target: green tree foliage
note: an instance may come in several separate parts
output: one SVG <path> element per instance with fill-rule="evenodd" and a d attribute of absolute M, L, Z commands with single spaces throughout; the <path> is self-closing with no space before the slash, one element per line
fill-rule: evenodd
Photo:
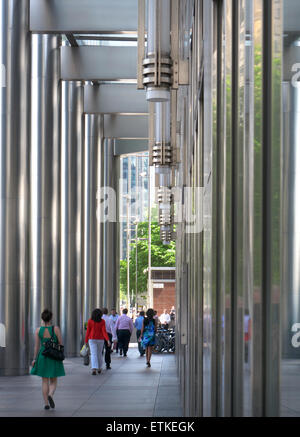
<path fill-rule="evenodd" d="M 175 267 L 175 253 L 176 247 L 175 242 L 171 242 L 168 246 L 163 244 L 160 239 L 160 228 L 157 222 L 151 222 L 151 267 Z M 146 295 L 148 274 L 144 271 L 148 268 L 148 222 L 142 222 L 138 224 L 137 258 L 138 256 L 137 269 L 137 289 L 140 296 Z M 135 296 L 136 286 L 136 243 L 132 242 L 131 244 L 129 268 L 130 274 L 130 295 L 133 289 L 133 293 Z M 120 290 L 122 299 L 126 301 L 127 291 L 127 260 L 120 260 Z"/>

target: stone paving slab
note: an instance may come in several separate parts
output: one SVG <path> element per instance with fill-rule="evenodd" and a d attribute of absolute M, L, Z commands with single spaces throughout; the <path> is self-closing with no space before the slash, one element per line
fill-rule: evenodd
<path fill-rule="evenodd" d="M 55 410 L 44 411 L 41 389 L 41 378 L 31 375 L 16 377 L 0 377 L 0 417 L 139 417 L 163 417 L 165 412 L 168 417 L 182 416 L 182 410 L 180 404 L 179 384 L 176 371 L 175 358 L 174 354 L 161 354 L 153 355 L 151 362 L 152 367 L 147 369 L 145 358 L 139 356 L 137 348 L 133 346 L 129 349 L 127 358 L 121 357 L 117 353 L 112 354 L 112 370 L 104 369 L 100 375 L 92 376 L 89 366 L 83 366 L 83 358 L 75 358 L 64 360 L 66 376 L 58 379 L 58 387 L 54 397 L 56 404 Z"/>

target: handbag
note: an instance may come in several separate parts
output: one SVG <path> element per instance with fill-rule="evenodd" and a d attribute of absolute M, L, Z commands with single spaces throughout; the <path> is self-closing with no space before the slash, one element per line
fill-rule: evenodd
<path fill-rule="evenodd" d="M 89 351 L 89 349 L 88 345 L 84 344 L 80 351 L 80 355 L 83 357 L 86 357 L 84 356 L 88 355 Z"/>
<path fill-rule="evenodd" d="M 63 345 L 59 345 L 54 339 L 54 327 L 52 327 L 52 335 L 50 339 L 45 340 L 44 344 L 45 348 L 41 355 L 43 355 L 51 359 L 58 361 L 63 361 L 65 358 L 64 351 L 64 347 Z"/>

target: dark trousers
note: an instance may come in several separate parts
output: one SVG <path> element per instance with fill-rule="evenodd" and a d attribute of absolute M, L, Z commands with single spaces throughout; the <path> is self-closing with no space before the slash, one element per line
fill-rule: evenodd
<path fill-rule="evenodd" d="M 117 331 L 118 342 L 118 346 L 121 352 L 122 350 L 125 355 L 126 355 L 128 350 L 131 334 L 129 330 L 123 329 Z"/>
<path fill-rule="evenodd" d="M 142 355 L 146 352 L 145 351 L 142 346 L 141 342 L 139 342 L 139 339 L 141 334 L 141 330 L 137 330 L 136 332 L 138 344 L 138 349 L 140 354 Z"/>
<path fill-rule="evenodd" d="M 105 360 L 106 366 L 110 366 L 111 360 L 111 346 L 109 347 L 107 342 L 106 339 L 104 344 L 105 346 Z M 110 333 L 108 333 L 108 335 L 111 345 L 112 343 L 112 334 Z"/>

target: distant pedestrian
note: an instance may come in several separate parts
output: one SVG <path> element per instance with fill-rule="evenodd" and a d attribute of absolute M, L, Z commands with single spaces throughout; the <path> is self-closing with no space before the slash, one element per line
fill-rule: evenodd
<path fill-rule="evenodd" d="M 55 404 L 53 398 L 53 396 L 57 387 L 57 377 L 65 376 L 64 366 L 62 361 L 58 361 L 43 355 L 43 351 L 45 350 L 45 343 L 46 339 L 50 339 L 52 336 L 56 344 L 62 345 L 62 338 L 60 328 L 52 325 L 52 312 L 46 308 L 41 314 L 42 326 L 37 328 L 35 332 L 35 340 L 34 357 L 30 374 L 42 377 L 42 391 L 45 404 L 45 409 L 55 408 Z"/>
<path fill-rule="evenodd" d="M 146 351 L 146 363 L 148 367 L 152 367 L 151 366 L 150 362 L 153 350 L 153 346 L 155 345 L 155 336 L 157 328 L 157 323 L 155 319 L 154 318 L 154 310 L 152 309 L 148 309 L 146 313 L 146 316 L 143 322 L 140 339 L 143 347 Z"/>
<path fill-rule="evenodd" d="M 111 315 L 109 316 L 113 323 L 115 331 L 116 331 L 116 330 L 115 326 L 117 321 L 119 317 L 118 313 L 117 313 L 115 308 L 112 308 L 111 311 Z M 114 345 L 113 348 L 116 349 L 116 353 L 118 353 L 118 341 L 116 341 L 118 340 L 114 341 Z"/>
<path fill-rule="evenodd" d="M 130 340 L 131 334 L 134 328 L 133 323 L 131 318 L 127 316 L 128 309 L 127 311 L 126 307 L 122 312 L 123 313 L 118 319 L 116 323 L 116 330 L 118 339 L 118 343 L 120 351 L 120 355 L 121 357 L 123 353 L 125 358 L 127 355 Z"/>
<path fill-rule="evenodd" d="M 143 356 L 145 353 L 145 349 L 142 347 L 140 339 L 141 333 L 142 328 L 145 315 L 145 313 L 144 311 L 140 311 L 139 315 L 136 319 L 134 325 L 136 329 L 136 334 L 138 343 L 138 347 L 140 354 L 140 356 Z"/>
<path fill-rule="evenodd" d="M 111 369 L 111 354 L 113 351 L 111 347 L 112 343 L 112 342 L 116 341 L 117 338 L 114 324 L 112 320 L 108 315 L 108 310 L 107 308 L 103 308 L 103 315 L 102 317 L 105 322 L 106 328 L 107 333 L 110 341 L 110 345 L 108 345 L 108 343 L 105 339 L 104 347 L 105 345 L 105 359 L 106 367 L 107 369 Z"/>
<path fill-rule="evenodd" d="M 160 319 L 161 326 L 165 329 L 168 329 L 170 321 L 171 321 L 170 315 L 168 314 L 167 309 L 164 309 L 164 312 L 161 314 Z"/>
<path fill-rule="evenodd" d="M 102 369 L 103 358 L 102 354 L 105 339 L 110 347 L 110 343 L 111 345 L 106 329 L 105 321 L 102 318 L 103 313 L 102 313 L 101 309 L 95 309 L 92 313 L 91 319 L 88 320 L 87 330 L 85 339 L 85 343 L 90 345 L 89 346 L 91 354 L 91 365 L 92 375 L 93 375 L 100 374 Z"/>
<path fill-rule="evenodd" d="M 172 328 L 176 327 L 175 326 L 176 315 L 175 308 L 173 305 L 170 311 L 170 323 L 169 327 Z"/>

